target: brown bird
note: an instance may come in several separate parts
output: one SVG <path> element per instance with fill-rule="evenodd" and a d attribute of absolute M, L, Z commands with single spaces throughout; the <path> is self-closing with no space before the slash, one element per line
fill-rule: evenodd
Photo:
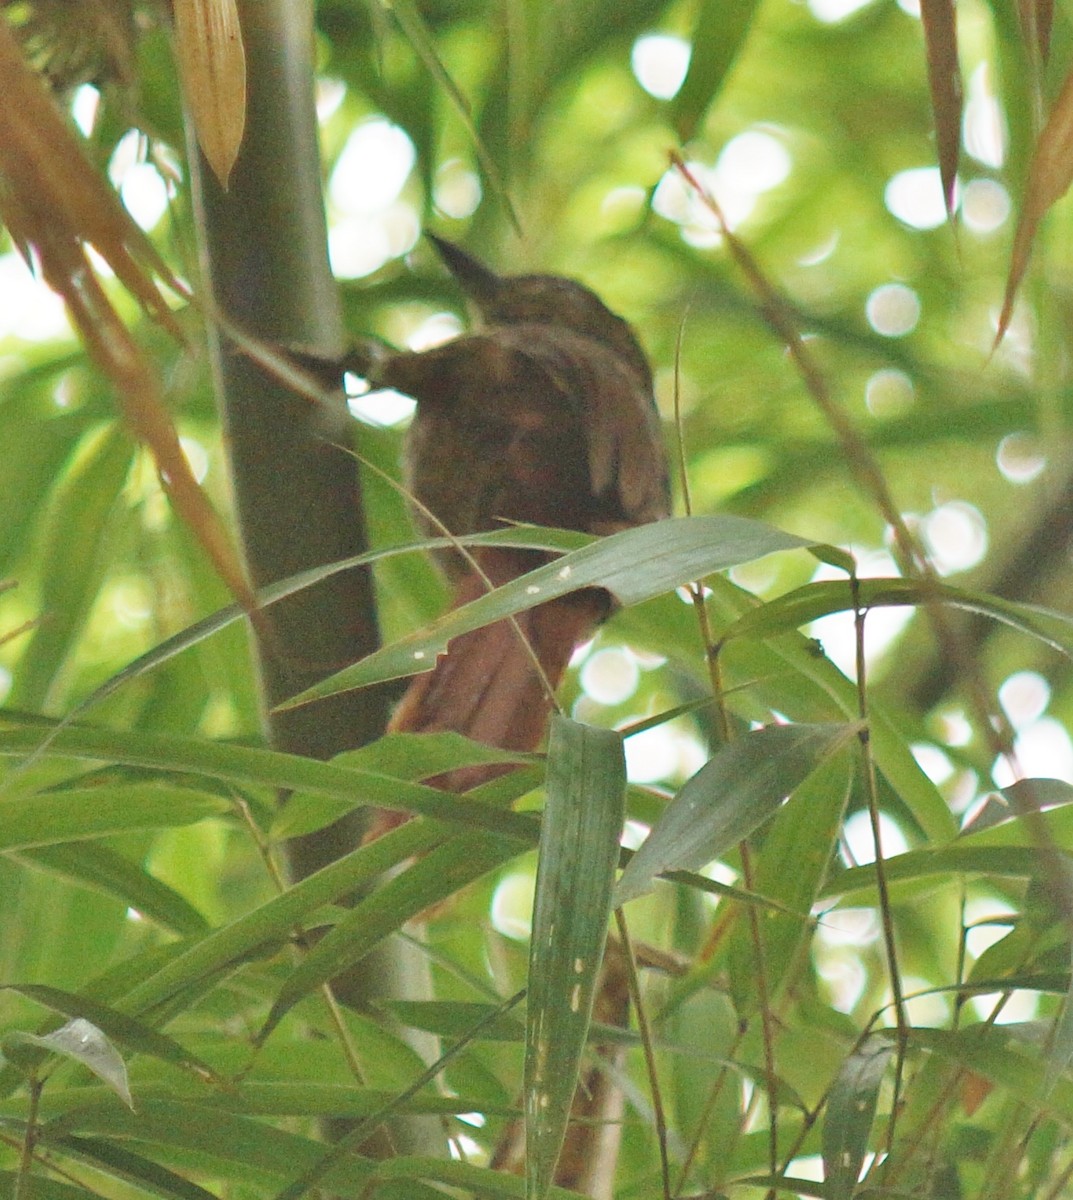
<path fill-rule="evenodd" d="M 669 515 L 668 473 L 648 363 L 629 325 L 578 282 L 551 275 L 499 276 L 451 242 L 429 238 L 483 321 L 481 329 L 419 354 L 372 348 L 350 363 L 376 387 L 391 387 L 414 398 L 418 407 L 407 438 L 404 478 L 413 495 L 454 535 L 504 528 L 504 522 L 525 522 L 604 534 Z M 518 616 L 518 629 L 506 620 L 455 638 L 432 671 L 414 678 L 391 722 L 394 731 L 455 731 L 495 747 L 529 752 L 541 742 L 552 700 L 518 633 L 524 634 L 552 688 L 556 688 L 576 647 L 589 639 L 613 606 L 607 592 L 591 588 L 544 604 Z M 481 574 L 455 550 L 439 556 L 452 587 L 455 607 L 546 562 L 548 556 L 530 551 L 481 547 L 475 554 Z M 454 791 L 469 787 L 499 772 L 483 767 L 453 772 L 434 781 Z M 415 522 L 429 537 L 443 534 L 418 509 Z"/>

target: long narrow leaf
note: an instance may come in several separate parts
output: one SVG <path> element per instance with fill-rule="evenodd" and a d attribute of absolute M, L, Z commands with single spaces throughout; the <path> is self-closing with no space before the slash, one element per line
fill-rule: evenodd
<path fill-rule="evenodd" d="M 817 545 L 759 522 L 727 515 L 671 519 L 626 530 L 577 550 L 439 618 L 429 626 L 371 655 L 294 698 L 295 705 L 367 685 L 431 670 L 451 638 L 582 588 L 596 586 L 608 589 L 623 606 L 636 604 L 694 580 L 781 550 L 814 549 Z"/>
<path fill-rule="evenodd" d="M 62 877 L 87 885 L 115 898 L 144 917 L 178 934 L 200 934 L 208 931 L 208 921 L 186 898 L 107 845 L 84 841 L 79 843 L 43 846 L 16 852 L 15 857 Z"/>
<path fill-rule="evenodd" d="M 134 1185 L 141 1189 L 169 1200 L 217 1200 L 213 1194 L 150 1159 L 122 1147 L 108 1138 L 58 1137 L 52 1144 L 65 1153 L 90 1163 L 104 1174 Z"/>
<path fill-rule="evenodd" d="M 822 1139 L 827 1200 L 850 1200 L 858 1181 L 867 1150 L 881 1083 L 894 1049 L 890 1039 L 875 1035 L 866 1041 L 847 1058 L 831 1090 L 824 1122 Z"/>
<path fill-rule="evenodd" d="M 425 850 L 442 837 L 442 831 L 431 824 L 411 822 L 338 860 L 287 890 L 281 895 L 196 942 L 130 991 L 123 1004 L 136 1012 L 159 1003 L 192 984 L 263 945 L 285 940 L 307 915 L 376 878 L 412 854 Z"/>
<path fill-rule="evenodd" d="M 355 770 L 280 751 L 221 744 L 202 739 L 68 727 L 53 734 L 49 751 L 58 756 L 119 763 L 161 771 L 191 773 L 242 786 L 262 786 L 329 797 L 352 808 L 362 803 L 412 812 L 491 831 L 529 844 L 536 840 L 534 821 L 522 815 L 494 809 L 482 802 L 378 773 Z M 90 833 L 68 832 L 49 838 L 53 826 L 34 817 L 29 805 L 50 804 L 35 811 L 56 813 L 57 820 L 63 820 L 63 804 L 53 796 L 73 797 L 90 810 L 92 796 L 99 796 L 100 815 L 81 810 L 67 820 L 72 829 L 109 831 L 108 822 L 119 823 L 118 828 L 138 828 L 137 817 L 123 817 L 123 804 L 106 804 L 104 788 L 88 796 L 67 792 L 34 797 L 26 801 L 7 800 L 0 803 L 11 806 L 12 826 L 23 837 L 65 842 Z M 37 750 L 42 739 L 39 731 L 32 726 L 4 730 L 0 720 L 0 755 Z M 163 825 L 186 823 L 166 820 L 167 804 L 153 802 L 154 794 L 167 795 L 166 785 L 145 785 L 139 812 Z M 231 808 L 228 802 L 211 795 L 191 821 Z M 7 818 L 0 826 L 0 847 L 14 847 L 15 832 L 7 836 Z M 172 788 L 178 801 L 185 795 L 193 796 L 187 807 L 195 810 L 203 794 Z"/>
<path fill-rule="evenodd" d="M 767 913 L 757 927 L 763 943 L 763 962 L 768 993 L 776 997 L 812 928 L 809 915 L 828 871 L 847 802 L 852 778 L 851 764 L 844 755 L 827 760 L 796 789 L 790 801 L 775 816 L 754 870 L 753 888 L 764 897 L 785 907 L 784 911 Z M 740 921 L 735 927 L 728 954 L 730 985 L 738 1014 L 753 1013 L 760 999 L 756 954 L 750 923 Z"/>
<path fill-rule="evenodd" d="M 896 578 L 874 578 L 860 581 L 857 596 L 862 609 L 893 607 L 922 607 L 937 604 L 987 616 L 1041 642 L 1051 649 L 1073 659 L 1073 618 L 1064 613 L 931 581 Z M 722 641 L 726 642 L 736 638 L 770 636 L 796 629 L 823 616 L 853 610 L 853 597 L 848 584 L 835 580 L 807 584 L 747 611 L 723 632 Z"/>
<path fill-rule="evenodd" d="M 673 869 L 696 870 L 723 854 L 756 829 L 811 772 L 858 733 L 855 725 L 826 724 L 818 725 L 775 725 L 751 732 L 723 747 L 682 787 L 624 871 L 615 890 L 614 902 L 617 907 L 649 891 L 658 875 Z"/>
<path fill-rule="evenodd" d="M 1012 316 L 1015 297 L 1028 265 L 1039 224 L 1050 207 L 1065 194 L 1073 180 L 1073 70 L 1067 76 L 1060 93 L 1039 136 L 1029 171 L 1029 176 L 1014 242 L 1002 308 L 999 318 L 995 341 L 996 346 L 1005 334 Z"/>
<path fill-rule="evenodd" d="M 724 82 L 742 47 L 760 6 L 758 0 L 705 0 L 700 9 L 691 39 L 692 49 L 689 68 L 682 86 L 674 102 L 673 121 L 676 132 L 683 143 L 692 139 L 704 114 L 718 96 Z"/>
<path fill-rule="evenodd" d="M 227 813 L 231 806 L 221 797 L 160 783 L 110 786 L 55 792 L 0 802 L 0 850 L 16 850 L 146 829 L 177 827 Z"/>
<path fill-rule="evenodd" d="M 364 958 L 375 946 L 414 917 L 518 853 L 518 843 L 486 834 L 474 834 L 450 839 L 362 900 L 324 937 L 287 978 L 258 1037 L 263 1041 L 292 1007 L 306 995 Z M 371 850 L 387 839 L 382 837 L 367 848 Z"/>
<path fill-rule="evenodd" d="M 548 757 L 547 797 L 542 827 L 530 949 L 525 1068 L 526 1190 L 527 1200 L 542 1200 L 548 1193 L 562 1145 L 579 1076 L 606 939 L 625 805 L 625 760 L 621 735 L 556 717 L 551 724 Z"/>

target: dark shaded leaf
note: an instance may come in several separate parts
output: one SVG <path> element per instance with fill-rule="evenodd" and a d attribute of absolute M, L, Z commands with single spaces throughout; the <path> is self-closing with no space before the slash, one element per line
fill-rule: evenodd
<path fill-rule="evenodd" d="M 877 1035 L 869 1038 L 846 1059 L 831 1090 L 824 1119 L 822 1139 L 825 1180 L 828 1200 L 850 1200 L 856 1187 L 868 1148 L 880 1087 L 894 1048 L 888 1038 Z"/>

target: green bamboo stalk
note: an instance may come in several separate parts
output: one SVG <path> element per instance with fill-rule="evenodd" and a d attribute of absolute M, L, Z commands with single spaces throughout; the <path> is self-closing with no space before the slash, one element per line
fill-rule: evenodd
<path fill-rule="evenodd" d="M 190 160 L 203 273 L 220 311 L 243 330 L 270 343 L 302 345 L 329 357 L 343 351 L 344 331 L 338 291 L 329 268 L 314 99 L 312 0 L 240 0 L 239 9 L 247 59 L 248 107 L 244 141 L 225 193 L 190 138 Z M 314 405 L 265 372 L 217 332 L 210 333 L 211 352 L 230 461 L 241 539 L 252 581 L 259 587 L 310 568 L 362 553 L 368 548 L 358 467 L 348 448 L 354 435 L 341 392 L 333 406 Z M 274 711 L 282 701 L 376 648 L 379 641 L 371 574 L 356 569 L 329 579 L 271 608 L 269 634 L 254 633 L 268 737 L 277 748 L 322 759 L 372 740 L 384 730 L 388 697 L 376 688 L 345 694 L 295 710 Z M 374 997 L 428 994 L 426 962 L 401 941 L 373 963 L 333 985 L 341 1001 L 360 1007 Z M 290 843 L 292 875 L 300 879 L 356 846 L 365 828 L 359 813 L 323 831 Z M 400 1153 L 442 1153 L 443 1135 L 437 1122 L 406 1119 L 392 1125 L 392 1140 Z M 418 1051 L 435 1056 L 432 1045 Z"/>

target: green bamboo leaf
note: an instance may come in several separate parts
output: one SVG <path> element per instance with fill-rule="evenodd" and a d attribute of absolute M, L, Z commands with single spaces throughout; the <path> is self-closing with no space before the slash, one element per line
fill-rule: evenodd
<path fill-rule="evenodd" d="M 192 824 L 210 817 L 223 815 L 232 810 L 229 802 L 221 797 L 163 783 L 152 782 L 114 785 L 59 791 L 0 801 L 0 850 L 17 850 L 148 829 L 166 828 Z"/>
<path fill-rule="evenodd" d="M 1024 879 L 1044 876 L 1045 868 L 1038 849 L 1033 846 L 953 846 L 914 850 L 885 860 L 885 872 L 889 883 L 913 882 L 944 875 Z M 821 897 L 860 901 L 865 894 L 874 898 L 876 875 L 874 863 L 839 872 L 828 879 L 821 891 Z"/>
<path fill-rule="evenodd" d="M 458 768 L 472 765 L 517 763 L 535 760 L 534 755 L 493 748 L 452 732 L 433 733 L 394 733 L 378 739 L 364 747 L 337 756 L 332 760 L 334 765 L 386 775 L 409 782 L 425 780 Z M 271 837 L 281 839 L 304 835 L 330 824 L 354 808 L 354 801 L 298 792 L 291 795 L 272 824 Z"/>
<path fill-rule="evenodd" d="M 625 805 L 626 774 L 622 736 L 614 731 L 594 729 L 557 716 L 551 723 L 548 753 L 547 797 L 541 833 L 529 961 L 525 1071 L 526 1200 L 542 1200 L 548 1193 L 565 1134 L 577 1082 L 605 946 Z"/>
<path fill-rule="evenodd" d="M 345 571 L 402 556 L 445 548 L 458 544 L 472 547 L 486 545 L 525 548 L 563 554 L 593 542 L 592 537 L 574 531 L 528 526 L 519 526 L 455 539 L 440 538 L 419 540 L 379 549 L 303 571 L 260 589 L 255 594 L 260 608 L 264 609 Z M 39 751 L 44 749 L 58 731 L 68 727 L 126 685 L 231 625 L 246 618 L 245 610 L 239 604 L 230 604 L 166 639 L 108 679 L 79 704 L 43 740 Z"/>
<path fill-rule="evenodd" d="M 49 420 L 41 421 L 41 393 L 54 394 L 59 381 L 76 360 L 76 355 L 67 354 L 31 367 L 24 363 L 22 372 L 6 375 L 0 405 L 0 420 L 3 424 L 5 450 L 0 478 L 0 574 L 11 570 L 15 557 L 23 553 L 30 542 L 30 532 L 54 492 L 56 481 L 63 478 L 66 464 L 88 427 L 94 427 L 101 419 L 101 411 L 52 412 Z"/>
<path fill-rule="evenodd" d="M 1042 1050 L 1047 1034 L 1046 1027 L 1034 1026 L 1019 1031 L 1017 1025 L 981 1026 L 966 1026 L 958 1031 L 918 1027 L 909 1031 L 910 1043 L 939 1055 L 958 1069 L 974 1071 L 1006 1090 L 1016 1099 L 1032 1107 L 1054 1115 L 1064 1122 L 1073 1121 L 1073 1084 L 1068 1077 L 1060 1077 L 1041 1095 L 1040 1083 L 1045 1073 Z"/>
<path fill-rule="evenodd" d="M 90 1024 L 102 1034 L 131 1052 L 144 1054 L 192 1073 L 207 1081 L 217 1080 L 216 1074 L 208 1064 L 189 1052 L 175 1040 L 128 1015 L 98 1001 L 43 985 L 29 984 L 0 985 L 0 991 L 11 991 L 65 1016 Z M 33 1044 L 44 1044 L 43 1038 Z"/>
<path fill-rule="evenodd" d="M 291 936 L 293 928 L 319 909 L 355 891 L 409 859 L 429 850 L 444 839 L 446 829 L 432 822 L 408 822 L 366 846 L 357 849 L 289 888 L 285 893 L 211 933 L 171 956 L 147 977 L 133 984 L 124 994 L 124 1007 L 138 1012 L 160 1004 L 185 989 L 201 985 L 206 978 L 253 953 L 275 948 Z M 495 782 L 496 796 L 505 804 L 533 787 L 533 774 L 523 770 Z M 400 924 L 381 904 L 379 917 L 390 929 Z M 423 903 L 430 904 L 440 899 L 437 883 L 428 890 L 432 898 Z M 422 907 L 421 891 L 413 902 Z"/>
<path fill-rule="evenodd" d="M 41 606 L 44 618 L 35 627 L 29 643 L 21 657 L 9 699 L 12 704 L 31 710 L 43 708 L 57 674 L 63 667 L 101 585 L 106 567 L 104 551 L 112 537 L 118 494 L 129 473 L 135 447 L 128 433 L 116 424 L 97 440 L 57 491 L 41 556 L 43 566 Z"/>
<path fill-rule="evenodd" d="M 416 4 L 409 0 L 395 0 L 391 9 L 406 37 L 425 65 L 427 71 L 443 90 L 470 137 L 478 160 L 494 192 L 500 200 L 515 230 L 521 233 L 521 226 L 499 167 L 482 138 L 473 118 L 469 103 L 442 61 L 436 45 Z"/>
<path fill-rule="evenodd" d="M 858 734 L 857 725 L 822 724 L 818 725 L 773 725 L 751 732 L 721 748 L 709 762 L 681 788 L 624 871 L 615 891 L 614 903 L 617 907 L 649 891 L 658 875 L 672 869 L 697 870 L 736 845 L 774 812 L 811 772 Z"/>
<path fill-rule="evenodd" d="M 311 1166 L 319 1159 L 322 1148 L 318 1143 L 271 1125 L 215 1107 L 179 1100 L 153 1100 L 140 1104 L 136 1115 L 111 1103 L 90 1104 L 70 1110 L 44 1123 L 41 1130 L 44 1144 L 74 1134 L 153 1143 L 174 1150 L 192 1151 L 209 1156 L 230 1176 L 229 1166 L 250 1170 L 251 1166 L 272 1176 L 287 1178 L 300 1166 Z M 351 1159 L 349 1164 L 355 1168 L 359 1161 Z"/>
<path fill-rule="evenodd" d="M 409 811 L 516 838 L 528 844 L 535 842 L 535 825 L 530 818 L 507 811 L 498 811 L 479 801 L 374 772 L 354 770 L 279 751 L 223 744 L 201 739 L 127 731 L 114 731 L 68 726 L 49 733 L 49 752 L 59 756 L 118 763 L 169 772 L 192 773 L 244 787 L 261 786 L 320 795 L 344 802 L 350 809 L 360 804 Z M 38 753 L 42 740 L 39 724 L 2 729 L 4 714 L 0 714 L 0 755 L 24 752 Z M 214 795 L 208 799 L 222 811 L 231 811 L 231 805 Z M 91 811 L 78 818 L 87 825 L 94 823 Z M 5 847 L 6 828 L 0 827 L 0 847 Z M 4 800 L 0 806 L 11 805 L 13 814 L 19 801 Z M 40 837 L 42 822 L 32 821 L 32 827 Z M 74 833 L 50 840 L 70 841 Z M 147 794 L 160 785 L 146 784 Z M 41 796 L 25 803 L 42 803 Z M 181 794 L 199 795 L 172 788 Z M 161 821 L 165 825 L 181 822 Z"/>
<path fill-rule="evenodd" d="M 1023 779 L 990 795 L 984 804 L 961 832 L 962 838 L 1019 818 L 1025 809 L 1039 811 L 1065 806 L 1073 803 L 1073 785 L 1063 780 L 1036 777 Z"/>
<path fill-rule="evenodd" d="M 844 1062 L 829 1095 L 822 1135 L 824 1168 L 827 1200 L 850 1200 L 856 1187 L 867 1150 L 881 1083 L 895 1048 L 887 1037 L 878 1035 L 867 1038 Z"/>
<path fill-rule="evenodd" d="M 180 934 L 207 933 L 208 923 L 203 915 L 184 897 L 108 846 L 89 842 L 38 847 L 17 852 L 15 856 L 62 877 L 88 885 L 116 898 L 142 916 Z"/>
<path fill-rule="evenodd" d="M 401 1023 L 446 1037 L 457 1037 L 469 1031 L 478 1021 L 496 1011 L 495 1006 L 478 1002 L 399 1000 L 385 1001 L 385 1006 Z M 481 1038 L 520 1043 L 524 1037 L 524 1025 L 511 1015 L 504 1015 L 493 1023 L 484 1026 Z"/>
<path fill-rule="evenodd" d="M 596 586 L 609 590 L 623 607 L 642 602 L 692 581 L 781 550 L 808 549 L 817 544 L 780 531 L 761 522 L 730 516 L 706 516 L 670 519 L 622 531 L 576 550 L 459 608 L 453 609 L 422 629 L 378 651 L 297 696 L 284 707 L 292 707 L 319 698 L 432 669 L 451 638 L 585 587 Z"/>
<path fill-rule="evenodd" d="M 797 719 L 813 719 L 820 698 L 820 713 L 827 712 L 826 699 L 833 701 L 837 712 L 849 721 L 855 719 L 860 708 L 856 684 L 848 679 L 823 655 L 817 653 L 815 642 L 795 632 L 761 643 L 753 642 L 742 649 L 751 658 L 759 698 L 776 711 L 788 711 Z M 889 716 L 883 705 L 874 701 L 870 707 L 870 744 L 876 765 L 931 841 L 947 841 L 957 834 L 957 824 L 944 797 L 920 767 L 908 745 L 902 728 Z M 739 615 L 757 609 L 755 599 L 725 579 L 717 577 L 708 581 L 715 601 L 730 614 Z M 762 681 L 770 674 L 777 676 L 777 683 L 767 688 Z"/>
<path fill-rule="evenodd" d="M 44 1177 L 35 1175 L 31 1187 L 31 1193 L 35 1200 L 99 1200 L 98 1193 Z M 15 1171 L 0 1171 L 0 1194 L 7 1196 L 17 1196 L 16 1183 L 19 1177 Z"/>
<path fill-rule="evenodd" d="M 362 1146 L 380 1124 L 390 1116 L 402 1111 L 403 1107 L 433 1080 L 480 1035 L 485 1025 L 493 1024 L 499 1016 L 512 1010 L 525 996 L 524 990 L 516 993 L 480 1020 L 402 1091 L 394 1096 L 381 1110 L 356 1125 L 309 1169 L 295 1179 L 277 1195 L 276 1200 L 297 1200 L 326 1177 L 339 1174 L 338 1169 L 341 1164 L 346 1168 L 345 1157 L 353 1150 Z M 401 1163 L 403 1159 L 396 1158 L 394 1162 Z"/>
<path fill-rule="evenodd" d="M 51 1033 L 41 1036 L 14 1030 L 3 1038 L 4 1055 L 18 1064 L 22 1061 L 26 1051 L 43 1051 L 73 1060 L 88 1069 L 99 1078 L 133 1111 L 134 1106 L 129 1087 L 125 1065 L 122 1058 L 108 1037 L 90 1021 L 78 1017 L 69 1021 Z"/>
<path fill-rule="evenodd" d="M 68 1155 L 85 1161 L 104 1174 L 171 1200 L 217 1200 L 213 1194 L 155 1162 L 118 1145 L 110 1139 L 83 1137 L 54 1137 L 49 1142 Z"/>
<path fill-rule="evenodd" d="M 385 735 L 364 746 L 337 756 L 332 761 L 338 765 L 352 769 L 388 775 L 409 782 L 419 781 L 464 766 L 490 764 L 538 762 L 538 755 L 490 746 L 450 731 L 423 733 L 396 732 Z"/>
<path fill-rule="evenodd" d="M 889 578 L 859 580 L 858 595 L 862 610 L 887 607 L 925 607 L 932 604 L 947 606 L 990 617 L 1038 640 L 1068 658 L 1073 658 L 1073 619 L 1066 614 L 1036 606 L 1018 603 L 932 581 Z M 853 610 L 853 594 L 848 582 L 835 580 L 807 584 L 745 612 L 724 631 L 721 640 L 725 642 L 744 636 L 755 637 L 784 633 L 831 614 Z"/>
<path fill-rule="evenodd" d="M 683 144 L 693 138 L 704 115 L 716 98 L 752 27 L 760 0 L 705 0 L 699 11 L 691 40 L 692 50 L 689 68 L 684 82 L 673 103 L 672 118 L 675 130 Z"/>
<path fill-rule="evenodd" d="M 367 884 L 412 855 L 428 849 L 443 837 L 442 829 L 430 823 L 409 822 L 367 846 L 361 847 L 298 883 L 279 896 L 190 945 L 129 991 L 123 1005 L 138 1012 L 158 1004 L 202 979 L 266 945 L 273 947 L 291 936 L 293 929 L 312 913 Z"/>
<path fill-rule="evenodd" d="M 221 1090 L 209 1099 L 213 1105 L 249 1115 L 345 1117 L 364 1120 L 397 1101 L 397 1093 L 386 1090 L 348 1085 L 305 1082 L 247 1082 L 237 1089 Z M 475 1111 L 492 1112 L 486 1100 L 475 1096 L 437 1095 L 426 1092 L 406 1100 L 397 1110 L 404 1113 L 454 1115 Z M 149 1088 L 139 1092 L 148 1099 L 155 1096 Z M 505 1104 L 499 1111 L 505 1114 L 515 1111 Z"/>
<path fill-rule="evenodd" d="M 374 947 L 413 918 L 520 852 L 518 842 L 478 832 L 462 836 L 451 837 L 354 906 L 314 947 L 295 970 L 288 975 L 257 1039 L 263 1042 L 291 1008 L 306 995 L 364 958 Z M 373 850 L 388 838 L 383 836 L 364 849 Z M 442 830 L 434 838 L 442 841 Z M 405 826 L 390 836 L 404 832 Z"/>
<path fill-rule="evenodd" d="M 1022 817 L 1007 814 L 1002 821 L 991 821 L 979 827 L 974 823 L 954 841 L 914 849 L 886 860 L 885 871 L 890 883 L 917 881 L 940 875 L 987 876 L 1046 880 L 1048 868 L 1045 857 L 1040 853 L 1037 829 Z M 852 897 L 875 889 L 875 866 L 870 864 L 841 871 L 827 881 L 822 890 L 824 896 Z M 1059 846 L 1069 845 L 1073 814 L 1066 803 L 1044 810 L 1039 818 L 1046 836 Z M 1044 795 L 1049 791 L 1044 785 L 1050 781 L 1025 780 L 1021 785 L 1040 784 Z M 1060 785 L 1050 794 L 1062 797 L 1066 786 L 1055 780 Z"/>
<path fill-rule="evenodd" d="M 414 1179 L 422 1179 L 482 1200 L 524 1200 L 524 1181 L 506 1172 L 494 1172 L 475 1164 L 443 1159 L 409 1156 L 401 1159 L 387 1160 L 377 1166 L 377 1177 L 385 1181 L 407 1184 Z M 549 1193 L 550 1200 L 581 1200 L 578 1192 L 560 1187 L 552 1187 Z M 392 1192 L 393 1196 L 409 1194 Z"/>
<path fill-rule="evenodd" d="M 837 843 L 852 780 L 851 764 L 845 756 L 837 756 L 821 764 L 794 792 L 789 801 L 777 812 L 766 835 L 762 854 L 757 856 L 752 887 L 763 897 L 784 907 L 784 912 L 767 911 L 757 927 L 762 941 L 767 993 L 774 999 L 798 957 L 799 948 L 811 932 L 810 913 L 828 872 Z M 744 1016 L 755 1011 L 759 1000 L 758 971 L 751 922 L 737 922 L 728 951 L 728 973 L 736 1011 Z"/>

